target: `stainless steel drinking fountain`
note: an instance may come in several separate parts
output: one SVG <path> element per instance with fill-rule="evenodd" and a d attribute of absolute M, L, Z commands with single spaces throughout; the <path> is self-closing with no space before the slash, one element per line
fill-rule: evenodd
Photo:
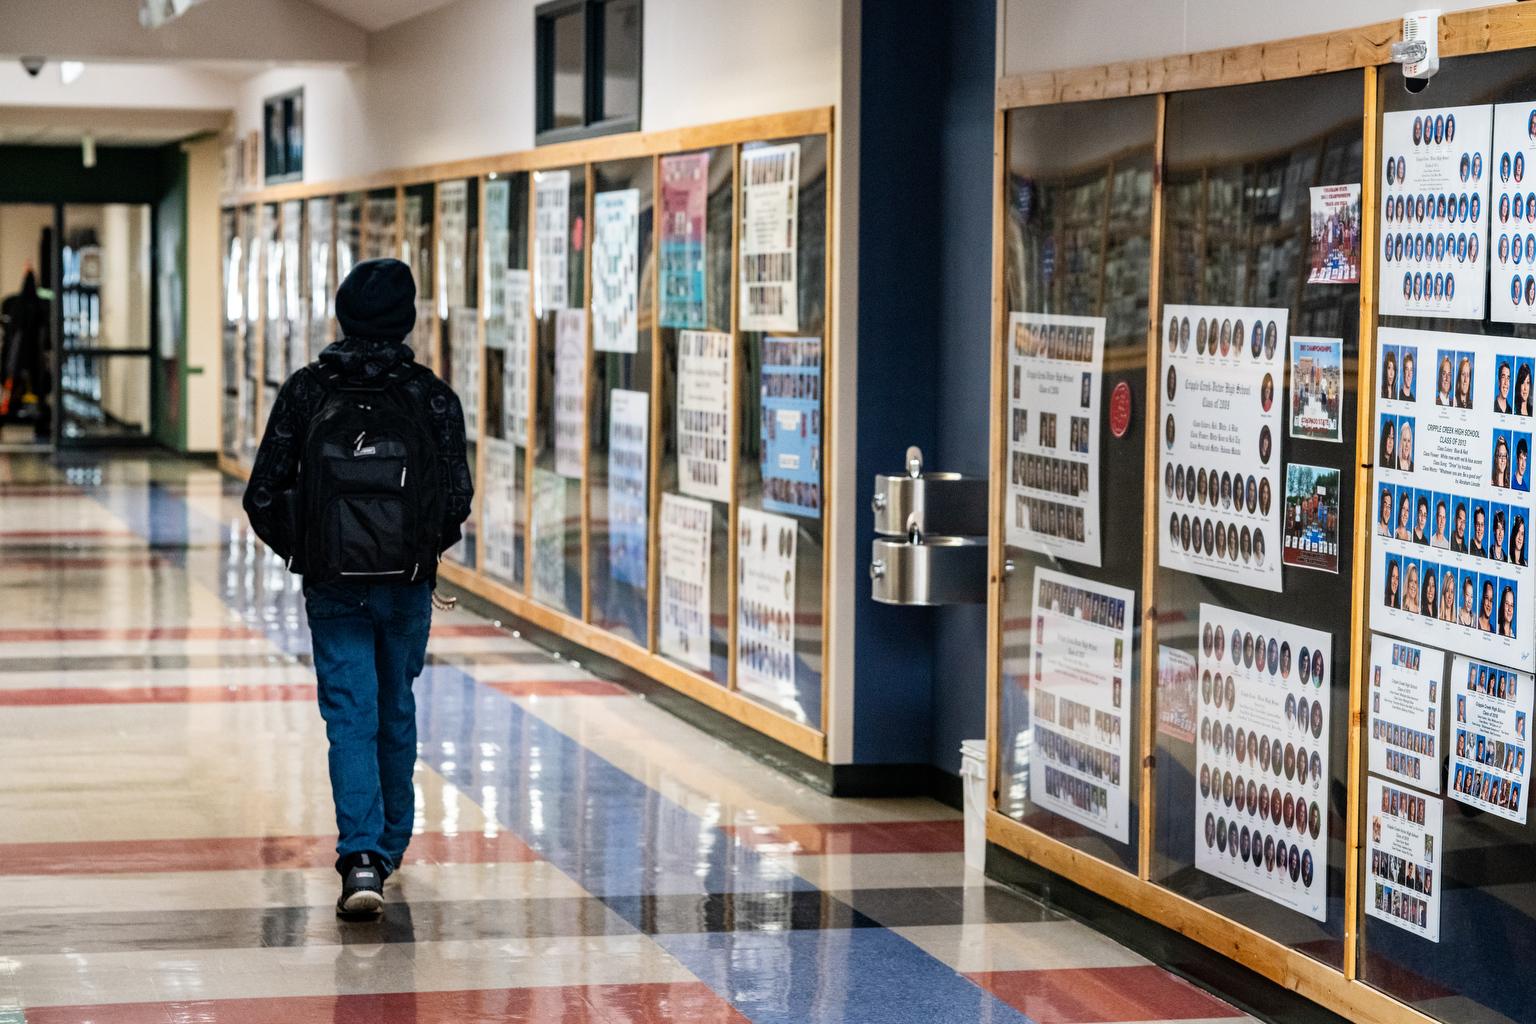
<path fill-rule="evenodd" d="M 920 448 L 908 448 L 905 475 L 877 474 L 872 505 L 876 532 L 883 535 L 874 541 L 870 570 L 872 598 L 886 604 L 922 606 L 986 602 L 988 480 L 949 472 L 924 473 Z"/>

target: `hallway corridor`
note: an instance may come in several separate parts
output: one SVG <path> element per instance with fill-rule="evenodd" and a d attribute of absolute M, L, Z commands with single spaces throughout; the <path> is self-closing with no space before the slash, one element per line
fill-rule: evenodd
<path fill-rule="evenodd" d="M 426 671 L 417 683 L 420 729 L 414 840 L 378 923 L 342 923 L 335 918 L 334 820 L 298 585 L 254 538 L 239 511 L 239 488 L 202 464 L 126 455 L 60 467 L 31 457 L 0 456 L 0 919 L 0 1024 L 93 1024 L 555 1021 L 586 1022 L 1067 1022 L 1245 1020 L 1237 1011 L 1087 928 L 965 871 L 959 814 L 930 800 L 833 800 L 791 781 L 621 688 L 560 660 L 467 611 L 437 612 Z"/>

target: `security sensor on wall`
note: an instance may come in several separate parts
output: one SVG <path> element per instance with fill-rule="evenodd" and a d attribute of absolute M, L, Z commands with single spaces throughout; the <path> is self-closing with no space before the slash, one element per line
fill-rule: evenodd
<path fill-rule="evenodd" d="M 1403 40 L 1391 46 L 1391 56 L 1394 62 L 1401 64 L 1405 88 L 1411 93 L 1422 92 L 1439 69 L 1438 28 L 1439 9 L 1427 9 L 1406 14 L 1403 19 Z"/>
<path fill-rule="evenodd" d="M 35 78 L 40 74 L 45 65 L 46 61 L 45 57 L 33 56 L 24 56 L 20 58 L 20 63 L 29 76 Z"/>

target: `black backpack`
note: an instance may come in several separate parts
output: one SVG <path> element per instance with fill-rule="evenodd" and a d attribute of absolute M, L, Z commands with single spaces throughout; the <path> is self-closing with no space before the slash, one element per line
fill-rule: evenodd
<path fill-rule="evenodd" d="M 310 369 L 326 394 L 309 425 L 299 469 L 295 570 L 313 582 L 344 580 L 377 583 L 405 583 L 429 578 L 435 570 L 444 506 L 439 454 L 427 424 L 427 413 L 406 385 L 415 374 L 431 372 L 416 365 L 398 367 L 376 384 L 365 386 L 345 381 L 312 363 Z"/>

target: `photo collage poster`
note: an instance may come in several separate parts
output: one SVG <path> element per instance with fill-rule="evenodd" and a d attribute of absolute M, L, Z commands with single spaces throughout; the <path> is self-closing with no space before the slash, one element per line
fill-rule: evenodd
<path fill-rule="evenodd" d="M 436 187 L 438 252 L 437 257 L 438 287 L 436 291 L 440 317 L 447 317 L 456 309 L 466 304 L 468 293 L 468 182 L 461 178 L 439 183 Z"/>
<path fill-rule="evenodd" d="M 1438 866 L 1443 847 L 1443 800 L 1401 787 L 1369 775 L 1366 811 L 1368 821 L 1366 890 L 1364 900 L 1366 913 L 1435 943 L 1439 941 L 1440 891 L 1444 878 Z"/>
<path fill-rule="evenodd" d="M 567 566 L 565 547 L 567 529 L 565 500 L 566 482 L 562 476 L 542 469 L 535 469 L 533 475 L 530 539 L 533 561 L 531 588 L 532 596 L 542 603 L 558 608 L 565 605 Z"/>
<path fill-rule="evenodd" d="M 1284 565 L 1337 574 L 1339 570 L 1340 530 L 1341 472 L 1338 468 L 1289 463 L 1286 467 L 1283 555 Z"/>
<path fill-rule="evenodd" d="M 481 364 L 479 337 L 479 325 L 476 307 L 453 307 L 448 318 L 448 342 L 450 357 L 451 384 L 461 403 L 467 436 L 470 443 L 474 443 L 479 439 L 480 385 Z"/>
<path fill-rule="evenodd" d="M 506 345 L 502 381 L 503 435 L 520 446 L 528 445 L 530 349 L 531 326 L 530 313 L 530 273 L 525 269 L 508 269 L 505 273 L 505 328 L 503 334 Z"/>
<path fill-rule="evenodd" d="M 360 260 L 399 256 L 396 246 L 396 199 L 392 189 L 388 195 L 370 195 L 365 199 L 363 211 L 362 252 Z"/>
<path fill-rule="evenodd" d="M 1358 284 L 1360 274 L 1361 216 L 1360 206 L 1361 184 L 1355 183 L 1310 187 L 1311 233 L 1309 284 Z"/>
<path fill-rule="evenodd" d="M 707 289 L 706 236 L 710 153 L 706 151 L 661 157 L 661 221 L 659 250 L 660 326 L 685 329 L 702 328 L 707 325 Z"/>
<path fill-rule="evenodd" d="M 738 513 L 738 549 L 737 672 L 738 690 L 788 711 L 800 706 L 795 688 L 796 672 L 795 637 L 797 521 L 791 518 L 742 507 Z"/>
<path fill-rule="evenodd" d="M 635 354 L 638 347 L 637 311 L 639 268 L 639 190 L 632 188 L 595 194 L 593 206 L 592 304 L 594 350 Z"/>
<path fill-rule="evenodd" d="M 1457 801 L 1522 824 L 1527 822 L 1530 770 L 1528 750 L 1532 709 L 1532 676 L 1458 656 L 1454 659 L 1450 686 L 1452 727 L 1450 796 Z"/>
<path fill-rule="evenodd" d="M 647 584 L 649 394 L 645 392 L 614 388 L 610 393 L 607 499 L 610 572 L 613 580 L 644 589 Z"/>
<path fill-rule="evenodd" d="M 724 502 L 729 501 L 731 428 L 729 403 L 733 346 L 732 335 L 722 332 L 683 330 L 678 335 L 677 419 L 676 428 L 680 491 L 690 496 Z"/>
<path fill-rule="evenodd" d="M 820 338 L 766 337 L 762 339 L 761 396 L 761 470 L 764 510 L 814 518 L 821 517 L 822 499 L 821 460 L 822 406 L 822 344 Z"/>
<path fill-rule="evenodd" d="M 1196 750 L 1199 767 L 1195 842 L 1196 868 L 1320 921 L 1326 920 L 1327 817 L 1331 690 L 1332 636 L 1319 631 L 1208 604 L 1200 604 L 1200 681 L 1201 717 Z"/>
<path fill-rule="evenodd" d="M 1533 577 L 1530 565 L 1532 418 L 1527 397 L 1522 415 L 1517 382 L 1524 381 L 1528 396 L 1533 362 L 1528 341 L 1382 327 L 1378 336 L 1380 388 L 1376 404 L 1374 521 L 1371 550 L 1371 622 L 1377 630 L 1460 651 L 1485 661 L 1530 670 L 1533 660 L 1533 640 L 1528 634 Z"/>
<path fill-rule="evenodd" d="M 312 201 L 305 205 L 309 243 L 309 334 L 307 355 L 297 365 L 317 359 L 320 351 L 325 345 L 337 287 L 331 277 L 332 239 L 335 205 L 332 201 Z"/>
<path fill-rule="evenodd" d="M 1288 309 L 1270 308 L 1165 305 L 1164 374 L 1162 385 L 1162 495 L 1159 563 L 1162 567 L 1275 592 L 1282 591 L 1281 552 L 1277 550 L 1283 501 L 1280 491 L 1280 423 L 1288 334 Z"/>
<path fill-rule="evenodd" d="M 1291 363 L 1290 367 L 1291 407 L 1290 436 L 1299 439 L 1342 443 L 1341 407 L 1343 392 L 1343 374 L 1342 339 L 1302 337 L 1291 338 Z"/>
<path fill-rule="evenodd" d="M 1028 772 L 1031 803 L 1124 843 L 1130 842 L 1130 789 L 1140 779 L 1131 762 L 1134 591 L 1039 568 L 1034 576 L 1031 699 L 1032 747 L 1036 761 Z"/>
<path fill-rule="evenodd" d="M 1506 103 L 1494 106 L 1490 171 L 1492 190 L 1490 205 L 1491 319 L 1498 322 L 1536 324 L 1536 102 Z"/>
<path fill-rule="evenodd" d="M 1489 169 L 1484 167 L 1492 127 L 1491 106 L 1483 105 L 1385 113 L 1382 128 L 1383 175 L 1381 224 L 1382 260 L 1378 297 L 1380 314 L 1482 320 L 1485 311 L 1489 213 Z"/>
<path fill-rule="evenodd" d="M 436 289 L 433 253 L 430 248 L 432 237 L 432 212 L 425 208 L 423 195 L 409 192 L 405 195 L 402 216 L 402 238 L 399 256 L 410 268 L 417 284 L 416 319 L 411 332 L 404 341 L 414 349 L 417 361 L 433 370 L 437 369 L 437 351 L 433 343 L 431 321 L 440 314 L 433 299 Z"/>
<path fill-rule="evenodd" d="M 1181 649 L 1164 645 L 1158 645 L 1158 732 L 1184 742 L 1194 743 L 1198 722 L 1198 663 L 1194 655 Z"/>
<path fill-rule="evenodd" d="M 508 440 L 487 437 L 484 441 L 484 478 L 479 482 L 483 491 L 482 506 L 482 541 L 485 553 L 485 570 L 491 575 L 508 582 L 517 578 L 516 553 L 516 527 L 518 503 L 517 482 L 518 456 L 516 446 Z"/>
<path fill-rule="evenodd" d="M 487 325 L 487 348 L 505 348 L 505 341 L 500 335 L 504 328 L 506 313 L 506 275 L 509 263 L 510 232 L 509 227 L 511 183 L 506 178 L 486 181 L 484 188 L 485 206 L 484 216 L 485 226 L 483 238 L 486 288 L 482 300 L 482 306 Z"/>
<path fill-rule="evenodd" d="M 578 480 L 582 474 L 586 359 L 585 354 L 586 310 L 579 308 L 563 308 L 556 312 L 554 387 L 555 470 L 561 476 Z"/>
<path fill-rule="evenodd" d="M 658 626 L 659 652 L 681 663 L 706 672 L 711 669 L 711 550 L 714 507 L 707 501 L 666 493 L 661 500 L 659 540 L 660 548 L 660 616 Z"/>
<path fill-rule="evenodd" d="M 1372 772 L 1438 795 L 1441 791 L 1439 734 L 1440 697 L 1445 665 L 1445 652 L 1373 633 L 1371 643 L 1371 683 L 1368 712 L 1370 724 L 1368 767 Z"/>
<path fill-rule="evenodd" d="M 570 186 L 570 170 L 534 172 L 535 230 L 534 274 L 536 314 L 541 317 L 548 311 L 565 309 L 568 305 L 568 265 Z"/>
<path fill-rule="evenodd" d="M 1006 534 L 1010 545 L 1097 567 L 1102 565 L 1100 518 L 1100 416 L 1105 318 L 1013 313 L 1009 321 L 1008 430 L 1009 477 Z"/>
<path fill-rule="evenodd" d="M 743 148 L 740 155 L 742 226 L 739 242 L 741 308 L 738 323 L 742 331 L 799 331 L 798 300 L 798 188 L 800 143 L 789 144 Z"/>

